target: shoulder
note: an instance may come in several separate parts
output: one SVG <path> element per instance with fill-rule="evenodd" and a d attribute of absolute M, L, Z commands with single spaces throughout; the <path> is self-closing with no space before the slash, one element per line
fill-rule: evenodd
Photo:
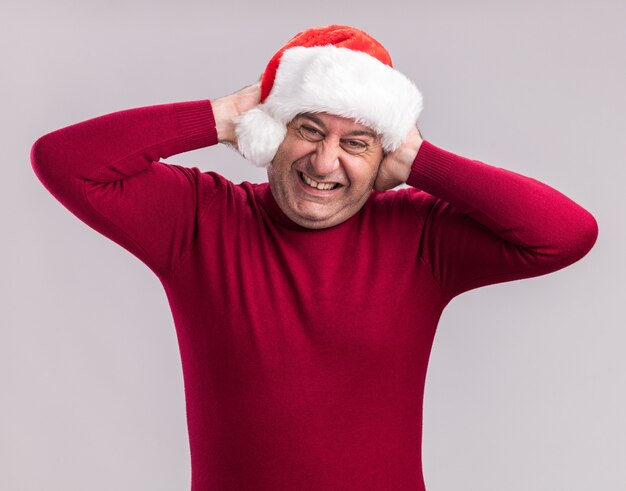
<path fill-rule="evenodd" d="M 436 202 L 436 198 L 428 193 L 412 187 L 407 187 L 380 192 L 373 191 L 366 205 L 374 213 L 378 215 L 390 215 L 410 218 L 415 219 L 415 215 L 422 216 L 426 216 Z"/>
<path fill-rule="evenodd" d="M 179 175 L 179 179 L 188 181 L 191 188 L 195 190 L 194 194 L 197 196 L 199 208 L 205 210 L 210 207 L 220 206 L 217 204 L 222 202 L 222 206 L 227 206 L 232 209 L 233 205 L 238 208 L 244 206 L 254 200 L 254 191 L 257 184 L 246 182 L 236 183 L 217 172 L 213 171 L 205 171 L 200 169 L 196 166 L 190 167 L 168 162 L 159 162 L 166 168 Z"/>
<path fill-rule="evenodd" d="M 206 171 L 201 173 L 200 178 L 201 187 L 205 190 L 204 195 L 208 197 L 212 207 L 218 207 L 225 211 L 237 213 L 247 213 L 259 208 L 263 203 L 269 193 L 269 183 L 265 182 L 261 183 L 257 183 L 246 181 L 236 183 L 220 174 L 214 171 Z"/>

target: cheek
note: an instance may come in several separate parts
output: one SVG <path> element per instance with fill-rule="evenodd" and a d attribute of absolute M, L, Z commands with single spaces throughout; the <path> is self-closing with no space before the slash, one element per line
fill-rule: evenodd
<path fill-rule="evenodd" d="M 281 145 L 278 150 L 274 158 L 270 164 L 267 168 L 268 178 L 273 179 L 278 179 L 289 169 L 290 165 L 289 166 L 290 159 L 289 155 Z"/>
<path fill-rule="evenodd" d="M 279 148 L 274 158 L 268 168 L 268 177 L 270 176 L 270 172 L 272 172 L 275 178 L 280 178 L 290 173 L 294 163 L 306 155 L 306 153 L 293 144 L 287 145 L 283 144 Z"/>
<path fill-rule="evenodd" d="M 377 176 L 381 161 L 380 159 L 376 160 L 372 159 L 373 160 L 363 161 L 357 163 L 351 167 L 350 178 L 351 182 L 360 188 L 365 187 L 372 187 Z"/>
<path fill-rule="evenodd" d="M 305 155 L 310 149 L 310 143 L 292 139 L 282 141 L 278 149 L 274 160 L 278 160 L 283 161 L 287 160 L 292 162 Z"/>

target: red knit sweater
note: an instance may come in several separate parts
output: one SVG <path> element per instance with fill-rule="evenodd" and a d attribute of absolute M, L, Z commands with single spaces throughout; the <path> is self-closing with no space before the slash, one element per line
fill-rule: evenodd
<path fill-rule="evenodd" d="M 193 491 L 272 491 L 425 490 L 421 464 L 423 390 L 431 346 L 441 312 L 454 295 L 485 285 L 531 277 L 556 271 L 582 258 L 594 244 L 599 230 L 592 215 L 558 191 L 534 179 L 445 151 L 425 140 L 419 149 L 406 189 L 373 194 L 361 211 L 340 225 L 322 230 L 304 229 L 288 219 L 274 200 L 267 184 L 233 183 L 215 173 L 159 161 L 163 158 L 218 143 L 210 100 L 200 100 L 129 109 L 91 119 L 44 135 L 32 145 L 31 162 L 40 181 L 71 213 L 139 258 L 160 278 L 172 310 L 182 359 L 191 455 Z"/>

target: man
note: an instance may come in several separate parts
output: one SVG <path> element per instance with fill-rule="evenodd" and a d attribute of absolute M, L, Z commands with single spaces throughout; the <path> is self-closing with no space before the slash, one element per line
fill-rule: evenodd
<path fill-rule="evenodd" d="M 597 223 L 588 212 L 556 190 L 532 178 L 448 152 L 421 138 L 415 125 L 422 106 L 419 90 L 393 68 L 384 48 L 365 33 L 342 25 L 299 32 L 272 58 L 260 82 L 221 99 L 173 103 L 119 111 L 54 131 L 36 140 L 31 153 L 34 171 L 48 190 L 76 216 L 141 259 L 161 280 L 173 313 L 183 366 L 192 466 L 192 490 L 425 490 L 421 462 L 423 388 L 431 345 L 442 310 L 457 295 L 477 287 L 550 273 L 576 262 L 591 249 L 598 234 Z M 234 146 L 253 163 L 267 166 L 268 184 L 233 183 L 213 172 L 164 163 L 160 159 L 220 142 Z M 408 188 L 389 190 L 403 182 Z"/>

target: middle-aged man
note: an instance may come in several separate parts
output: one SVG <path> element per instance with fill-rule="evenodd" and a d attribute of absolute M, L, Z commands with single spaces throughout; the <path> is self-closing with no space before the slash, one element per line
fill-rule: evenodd
<path fill-rule="evenodd" d="M 271 491 L 425 490 L 421 462 L 423 389 L 431 345 L 442 310 L 455 296 L 480 286 L 538 276 L 564 268 L 582 258 L 596 242 L 598 227 L 591 214 L 555 189 L 534 179 L 452 153 L 422 139 L 416 125 L 422 106 L 422 96 L 413 83 L 393 68 L 387 50 L 364 32 L 345 26 L 328 26 L 298 33 L 270 60 L 260 82 L 221 99 L 178 102 L 118 111 L 53 131 L 36 140 L 31 151 L 32 166 L 44 186 L 79 219 L 134 254 L 156 274 L 165 289 L 175 322 L 183 368 L 194 491 Z M 234 147 L 255 164 L 267 166 L 268 184 L 233 183 L 216 173 L 159 161 L 164 158 L 222 142 Z M 392 191 L 401 182 L 409 186 Z"/>

